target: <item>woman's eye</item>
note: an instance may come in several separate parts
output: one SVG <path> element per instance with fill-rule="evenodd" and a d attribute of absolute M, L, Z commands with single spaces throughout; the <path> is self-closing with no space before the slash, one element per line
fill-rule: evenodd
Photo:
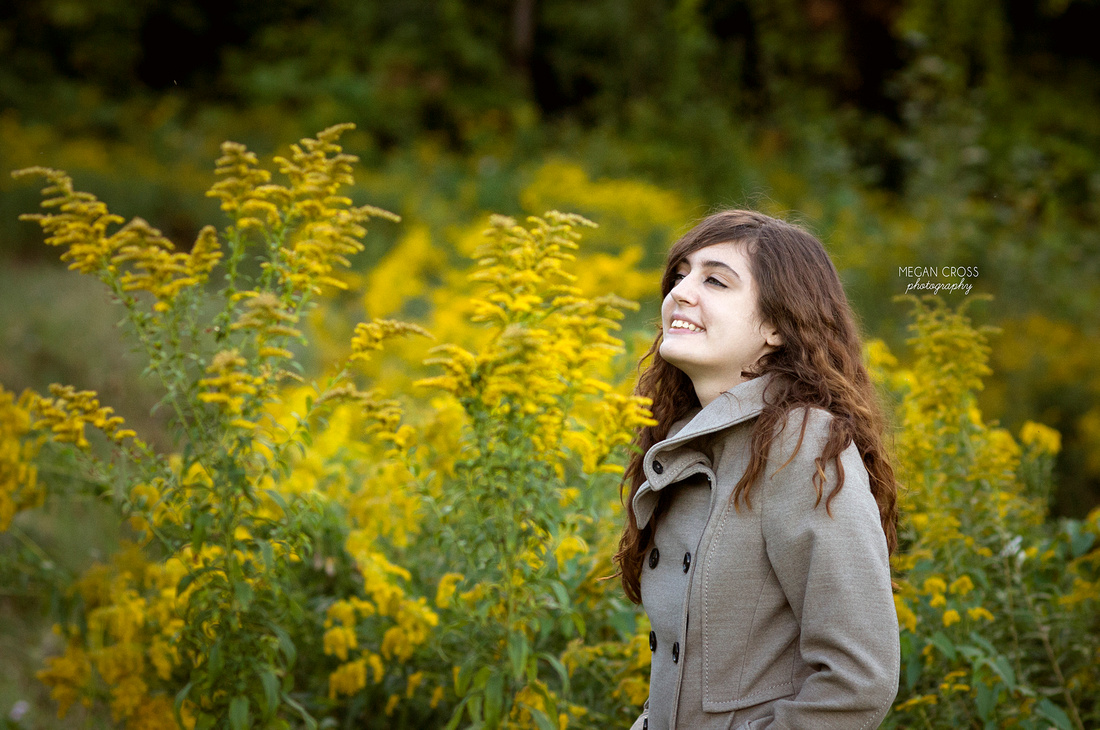
<path fill-rule="evenodd" d="M 713 277 L 709 277 L 705 280 L 709 283 L 712 283 L 726 289 L 726 285 L 722 282 Z"/>
<path fill-rule="evenodd" d="M 672 276 L 672 280 L 673 284 L 677 283 L 684 278 L 686 278 L 684 274 L 677 273 Z"/>

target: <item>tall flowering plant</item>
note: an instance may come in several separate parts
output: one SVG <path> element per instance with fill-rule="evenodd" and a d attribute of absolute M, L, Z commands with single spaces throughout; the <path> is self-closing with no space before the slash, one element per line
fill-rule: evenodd
<path fill-rule="evenodd" d="M 490 340 L 477 352 L 442 344 L 434 361 L 444 372 L 418 384 L 447 394 L 461 410 L 458 454 L 445 473 L 414 469 L 441 560 L 437 603 L 443 614 L 434 645 L 452 667 L 455 707 L 448 728 L 467 720 L 474 727 L 560 727 L 597 710 L 572 701 L 567 649 L 570 641 L 600 636 L 600 611 L 584 605 L 584 590 L 599 592 L 596 573 L 612 574 L 606 538 L 617 533 L 617 516 L 610 507 L 621 466 L 621 450 L 638 426 L 651 422 L 647 400 L 615 392 L 602 376 L 623 345 L 612 334 L 624 308 L 637 306 L 613 295 L 585 298 L 568 269 L 582 228 L 594 225 L 580 216 L 551 212 L 520 225 L 514 219 L 494 216 L 471 279 L 483 287 L 472 299 L 469 319 L 490 329 Z"/>
<path fill-rule="evenodd" d="M 1002 727 L 1079 729 L 1093 726 L 1100 718 L 1096 697 L 1100 682 L 1100 626 L 1097 622 L 1100 509 L 1083 521 L 1064 520 L 1054 525 L 1046 519 L 1053 461 L 1061 443 L 1057 431 L 1028 421 L 1017 436 L 982 417 L 975 397 L 988 370 L 988 328 L 974 328 L 963 308 L 952 310 L 934 297 L 910 298 L 914 306 L 913 366 L 903 369 L 878 342 L 870 350 L 879 378 L 898 398 L 897 460 L 902 484 L 900 546 L 893 563 L 900 589 L 896 594 L 903 657 L 900 697 L 886 725 L 900 727 Z"/>
<path fill-rule="evenodd" d="M 54 385 L 48 396 L 0 394 L 5 436 L 2 529 L 16 509 L 34 505 L 42 490 L 28 459 L 47 442 L 73 448 L 78 470 L 88 482 L 105 486 L 129 521 L 137 545 L 82 577 L 75 586 L 76 612 L 60 628 L 68 648 L 39 675 L 51 687 L 63 714 L 73 701 L 107 703 L 115 721 L 130 727 L 290 727 L 290 721 L 317 724 L 296 693 L 294 667 L 299 653 L 295 633 L 305 617 L 296 566 L 311 559 L 327 507 L 322 491 L 293 489 L 297 470 L 324 420 L 343 404 L 353 404 L 360 424 L 384 443 L 393 437 L 400 415 L 397 404 L 360 390 L 351 361 L 367 356 L 387 337 L 424 332 L 415 326 L 389 321 L 363 323 L 356 332 L 349 360 L 319 382 L 305 384 L 293 350 L 304 341 L 298 323 L 325 287 L 343 287 L 339 272 L 360 249 L 369 219 L 397 217 L 372 206 L 355 206 L 345 194 L 356 158 L 341 151 L 339 136 L 351 126 L 341 124 L 292 146 L 290 155 L 274 158 L 281 183 L 241 144 L 225 143 L 216 171 L 220 179 L 210 190 L 230 220 L 224 231 L 204 227 L 189 252 L 181 252 L 157 230 L 138 217 L 126 223 L 92 195 L 77 191 L 65 173 L 38 167 L 19 171 L 17 177 L 43 176 L 46 213 L 23 216 L 38 222 L 73 270 L 101 279 L 125 310 L 128 328 L 148 362 L 147 373 L 161 385 L 177 448 L 164 454 L 139 438 L 90 392 Z M 302 393 L 294 409 L 281 409 L 283 390 L 297 383 Z M 89 425 L 105 436 L 103 449 L 88 441 Z M 391 615 L 404 604 L 399 596 L 381 615 Z"/>

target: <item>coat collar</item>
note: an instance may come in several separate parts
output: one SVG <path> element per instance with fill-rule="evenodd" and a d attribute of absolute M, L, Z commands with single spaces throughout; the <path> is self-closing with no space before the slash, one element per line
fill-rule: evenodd
<path fill-rule="evenodd" d="M 696 408 L 670 428 L 670 435 L 650 448 L 645 455 L 643 469 L 646 479 L 634 496 L 633 505 L 638 528 L 643 529 L 648 523 L 656 507 L 659 491 L 670 484 L 692 474 L 708 470 L 711 466 L 707 457 L 698 450 L 681 447 L 698 437 L 722 430 L 757 416 L 764 408 L 764 392 L 776 374 L 767 373 L 761 376 L 744 382 L 721 394 L 704 408 Z"/>

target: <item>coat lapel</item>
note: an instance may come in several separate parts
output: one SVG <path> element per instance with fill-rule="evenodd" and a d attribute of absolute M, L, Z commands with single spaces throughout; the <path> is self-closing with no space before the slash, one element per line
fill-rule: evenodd
<path fill-rule="evenodd" d="M 648 523 L 656 507 L 660 489 L 693 473 L 711 468 L 709 458 L 699 450 L 691 448 L 690 442 L 698 437 L 713 433 L 745 421 L 758 415 L 764 408 L 764 392 L 775 373 L 769 373 L 745 382 L 725 392 L 701 410 L 697 409 L 682 428 L 677 428 L 683 419 L 670 427 L 670 436 L 649 448 L 642 465 L 646 479 L 634 496 L 633 505 L 638 528 L 643 529 Z"/>

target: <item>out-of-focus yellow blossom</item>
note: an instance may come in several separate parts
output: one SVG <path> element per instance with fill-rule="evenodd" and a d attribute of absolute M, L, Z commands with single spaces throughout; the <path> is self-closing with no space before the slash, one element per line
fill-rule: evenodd
<path fill-rule="evenodd" d="M 951 583 L 948 589 L 950 593 L 965 596 L 974 588 L 973 580 L 967 575 L 963 575 Z"/>
<path fill-rule="evenodd" d="M 340 661 L 346 661 L 348 656 L 348 650 L 358 647 L 355 629 L 340 625 L 332 627 L 325 631 L 323 639 L 325 655 L 335 655 Z"/>
<path fill-rule="evenodd" d="M 913 697 L 895 706 L 894 709 L 897 712 L 904 712 L 922 705 L 933 705 L 937 704 L 938 700 L 937 696 L 925 694 Z"/>
<path fill-rule="evenodd" d="M 424 678 L 424 673 L 420 670 L 409 675 L 406 686 L 406 698 L 411 699 L 415 692 L 422 682 Z"/>
<path fill-rule="evenodd" d="M 50 687 L 50 697 L 58 703 L 58 718 L 64 718 L 74 702 L 83 696 L 91 676 L 92 666 L 86 653 L 78 646 L 70 644 L 63 655 L 59 657 L 51 657 L 46 660 L 47 668 L 36 673 L 37 679 Z"/>
<path fill-rule="evenodd" d="M 387 717 L 392 715 L 400 702 L 400 696 L 396 694 L 391 694 L 388 699 L 384 711 Z"/>
<path fill-rule="evenodd" d="M 1022 427 L 1020 433 L 1020 441 L 1027 447 L 1051 456 L 1057 455 L 1061 450 L 1061 434 L 1056 430 L 1037 422 L 1027 421 Z"/>
<path fill-rule="evenodd" d="M 41 440 L 31 436 L 32 412 L 37 396 L 31 391 L 25 391 L 17 398 L 0 385 L 0 532 L 7 531 L 16 512 L 40 505 L 46 494 L 38 480 L 37 468 L 34 462 L 41 447 Z"/>
<path fill-rule="evenodd" d="M 445 251 L 433 245 L 428 227 L 421 225 L 413 225 L 397 244 L 368 274 L 362 303 L 369 316 L 376 318 L 389 316 L 401 311 L 406 302 L 426 293 L 428 280 L 439 279 L 448 263 Z"/>
<path fill-rule="evenodd" d="M 563 564 L 577 555 L 585 554 L 588 550 L 588 546 L 582 539 L 575 535 L 568 535 L 561 540 L 554 551 L 555 558 L 559 564 Z"/>
<path fill-rule="evenodd" d="M 943 579 L 937 576 L 933 576 L 928 578 L 924 581 L 922 591 L 927 594 L 941 594 L 947 592 L 947 584 Z"/>
<path fill-rule="evenodd" d="M 945 611 L 942 618 L 944 627 L 948 627 L 955 623 L 959 622 L 961 618 L 958 611 L 951 609 Z"/>
<path fill-rule="evenodd" d="M 367 686 L 366 669 L 366 662 L 363 658 L 340 665 L 329 677 L 329 699 L 335 699 L 340 695 L 354 695 Z"/>
<path fill-rule="evenodd" d="M 899 623 L 902 628 L 906 629 L 912 633 L 916 631 L 917 621 L 917 616 L 908 606 L 902 598 L 902 597 L 895 594 L 894 601 Z"/>
<path fill-rule="evenodd" d="M 984 619 L 991 622 L 995 620 L 993 614 L 984 607 L 979 606 L 968 608 L 967 611 L 968 617 L 972 620 Z"/>
<path fill-rule="evenodd" d="M 445 574 L 440 580 L 437 589 L 435 600 L 436 606 L 440 608 L 446 608 L 451 602 L 455 593 L 457 585 L 464 579 L 463 574 L 451 572 Z"/>

